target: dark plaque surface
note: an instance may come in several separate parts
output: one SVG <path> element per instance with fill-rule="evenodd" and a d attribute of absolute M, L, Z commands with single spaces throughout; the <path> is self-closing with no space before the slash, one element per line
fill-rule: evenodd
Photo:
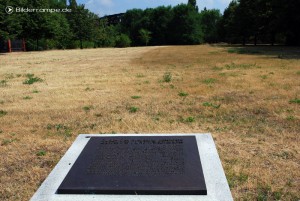
<path fill-rule="evenodd" d="M 195 136 L 131 136 L 129 137 L 91 137 L 89 141 L 83 150 L 67 175 L 64 179 L 57 191 L 58 194 L 163 194 L 179 194 L 183 195 L 192 194 L 206 195 L 207 193 Z"/>

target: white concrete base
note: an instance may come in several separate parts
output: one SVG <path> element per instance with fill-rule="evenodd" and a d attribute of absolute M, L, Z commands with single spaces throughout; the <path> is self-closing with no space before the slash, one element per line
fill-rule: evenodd
<path fill-rule="evenodd" d="M 31 199 L 31 201 L 233 201 L 233 200 L 220 160 L 212 136 L 209 134 L 80 134 L 69 149 L 49 175 Z M 85 138 L 88 136 L 97 136 L 101 137 L 114 136 L 164 136 L 196 136 L 197 143 L 207 189 L 207 195 L 109 195 L 105 194 L 97 195 L 75 194 L 56 194 L 56 191 L 90 138 Z"/>

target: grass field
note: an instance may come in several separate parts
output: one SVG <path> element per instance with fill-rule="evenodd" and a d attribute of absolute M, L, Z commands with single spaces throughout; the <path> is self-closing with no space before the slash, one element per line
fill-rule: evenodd
<path fill-rule="evenodd" d="M 235 47 L 202 45 L 198 46 L 148 47 L 118 49 L 96 49 L 15 53 L 0 55 L 0 200 L 28 200 L 44 180 L 72 143 L 79 133 L 174 133 L 211 132 L 215 140 L 232 193 L 235 200 L 290 200 L 295 201 L 300 199 L 300 87 L 300 49 L 280 47 Z"/>

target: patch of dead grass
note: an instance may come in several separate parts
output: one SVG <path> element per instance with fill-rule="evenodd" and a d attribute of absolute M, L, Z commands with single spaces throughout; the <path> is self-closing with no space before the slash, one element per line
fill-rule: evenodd
<path fill-rule="evenodd" d="M 0 200 L 28 200 L 33 194 L 74 140 L 79 133 L 169 133 L 212 132 L 235 200 L 299 200 L 299 176 L 299 153 L 300 111 L 299 104 L 289 102 L 300 96 L 299 68 L 300 63 L 299 59 L 281 58 L 266 54 L 245 54 L 229 53 L 225 47 L 203 45 L 197 46 L 152 47 L 117 49 L 99 49 L 16 53 L 1 55 L 0 68 L 0 80 L 7 80 L 5 86 L 0 87 L 0 109 L 7 113 L 0 117 L 0 155 Z M 22 84 L 27 74 L 33 74 L 43 80 L 29 85 Z M 171 82 L 164 82 L 163 77 L 169 71 L 172 76 Z M 185 92 L 189 96 L 179 97 L 179 92 Z M 210 103 L 220 107 L 210 107 L 202 103 Z M 131 107 L 139 108 L 136 112 L 129 112 Z M 41 149 L 46 153 L 41 155 L 37 154 Z M 290 49 L 283 49 L 285 56 Z M 234 68 L 225 67 L 234 63 Z M 24 100 L 27 95 L 33 99 Z M 133 99 L 137 95 L 142 98 Z"/>

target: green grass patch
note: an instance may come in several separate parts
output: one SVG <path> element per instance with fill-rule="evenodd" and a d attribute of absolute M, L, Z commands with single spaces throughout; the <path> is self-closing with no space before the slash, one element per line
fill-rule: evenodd
<path fill-rule="evenodd" d="M 217 109 L 220 108 L 221 104 L 217 105 L 210 102 L 204 102 L 202 105 L 206 107 L 212 107 Z"/>
<path fill-rule="evenodd" d="M 267 79 L 269 77 L 267 75 L 263 75 L 259 77 L 261 77 L 261 79 Z"/>
<path fill-rule="evenodd" d="M 24 100 L 29 100 L 33 98 L 29 96 L 28 96 L 23 97 Z"/>
<path fill-rule="evenodd" d="M 47 124 L 46 128 L 48 129 L 46 130 L 52 130 L 52 131 L 54 130 L 55 131 L 54 134 L 59 136 L 63 136 L 65 139 L 72 136 L 72 132 L 71 128 L 68 127 L 63 124 Z"/>
<path fill-rule="evenodd" d="M 0 87 L 6 87 L 7 85 L 7 80 L 1 80 L 0 83 Z"/>
<path fill-rule="evenodd" d="M 7 112 L 3 110 L 0 110 L 0 117 L 2 117 L 8 114 L 7 113 Z"/>
<path fill-rule="evenodd" d="M 89 112 L 92 108 L 93 110 L 93 106 L 89 105 L 88 106 L 84 106 L 82 109 L 86 112 Z"/>
<path fill-rule="evenodd" d="M 27 84 L 30 85 L 36 82 L 42 82 L 43 80 L 41 78 L 33 76 L 35 75 L 33 74 L 26 74 L 27 79 L 23 82 L 23 84 Z"/>
<path fill-rule="evenodd" d="M 271 198 L 269 196 L 271 192 L 271 188 L 268 186 L 259 185 L 257 189 L 257 201 L 267 201 Z"/>
<path fill-rule="evenodd" d="M 36 155 L 39 156 L 45 156 L 46 155 L 46 151 L 45 150 L 41 150 L 37 152 Z"/>
<path fill-rule="evenodd" d="M 135 113 L 140 109 L 138 107 L 133 106 L 129 108 L 129 112 L 131 113 Z"/>
<path fill-rule="evenodd" d="M 195 118 L 191 116 L 190 116 L 186 118 L 185 121 L 185 122 L 190 123 L 195 122 Z"/>
<path fill-rule="evenodd" d="M 12 139 L 3 139 L 1 144 L 2 146 L 7 145 L 13 142 L 14 141 L 16 140 Z"/>
<path fill-rule="evenodd" d="M 140 96 L 131 96 L 132 99 L 140 99 L 142 97 Z"/>
<path fill-rule="evenodd" d="M 171 72 L 166 72 L 163 76 L 163 82 L 171 82 L 172 78 L 172 76 Z"/>
<path fill-rule="evenodd" d="M 248 175 L 244 173 L 236 174 L 234 173 L 230 173 L 226 175 L 227 177 L 230 188 L 233 188 L 244 183 L 248 180 Z"/>
<path fill-rule="evenodd" d="M 213 78 L 210 78 L 203 80 L 203 83 L 208 84 L 212 84 L 216 83 L 217 80 Z"/>
<path fill-rule="evenodd" d="M 293 103 L 300 104 L 300 99 L 296 98 L 291 100 L 290 99 L 289 103 Z"/>
<path fill-rule="evenodd" d="M 287 116 L 286 119 L 289 121 L 294 121 L 296 118 L 294 116 L 290 115 L 291 116 Z"/>
<path fill-rule="evenodd" d="M 215 71 L 219 71 L 223 70 L 223 67 L 219 67 L 215 66 L 211 69 Z"/>
<path fill-rule="evenodd" d="M 238 69 L 249 69 L 255 67 L 259 67 L 255 64 L 240 64 L 232 63 L 230 64 L 226 64 L 225 67 L 227 70 Z"/>
<path fill-rule="evenodd" d="M 39 93 L 41 91 L 35 90 L 33 90 L 32 93 Z"/>
<path fill-rule="evenodd" d="M 189 94 L 185 92 L 180 92 L 177 94 L 181 97 L 187 97 Z"/>

